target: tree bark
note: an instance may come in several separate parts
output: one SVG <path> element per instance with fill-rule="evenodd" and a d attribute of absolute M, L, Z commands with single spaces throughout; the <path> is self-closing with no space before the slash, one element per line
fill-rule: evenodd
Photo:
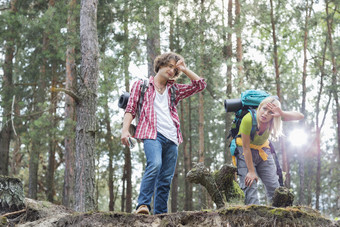
<path fill-rule="evenodd" d="M 146 40 L 147 47 L 147 51 L 148 73 L 148 77 L 153 76 L 155 75 L 154 68 L 154 61 L 156 57 L 160 54 L 160 32 L 159 11 L 159 2 L 154 0 L 148 0 L 150 1 L 146 1 L 146 14 L 147 36 L 147 42 Z"/>
<path fill-rule="evenodd" d="M 49 156 L 47 172 L 46 177 L 46 196 L 48 201 L 52 203 L 54 202 L 55 189 L 54 184 L 55 178 L 54 180 L 55 166 L 55 156 L 57 144 L 56 140 L 56 134 L 54 130 L 55 129 L 57 128 L 56 109 L 57 111 L 57 97 L 56 93 L 52 91 L 51 94 L 51 100 L 50 117 L 52 124 L 52 129 L 49 133 Z M 57 86 L 56 68 L 54 63 L 52 63 L 52 88 Z"/>
<path fill-rule="evenodd" d="M 199 117 L 199 162 L 203 162 L 204 163 L 204 114 L 204 95 L 203 97 L 204 92 L 200 92 L 199 95 L 199 113 L 198 111 Z M 205 16 L 204 4 L 205 0 L 201 0 L 200 3 L 200 11 L 201 9 L 199 21 L 200 25 L 200 32 L 199 36 L 200 40 L 200 60 L 199 73 L 200 77 L 203 73 L 204 65 L 204 60 L 203 51 L 202 49 L 204 45 L 204 36 L 203 32 L 204 24 L 204 14 Z"/>
<path fill-rule="evenodd" d="M 107 146 L 109 154 L 108 156 L 109 160 L 108 170 L 109 174 L 108 180 L 109 194 L 109 211 L 114 211 L 115 200 L 114 191 L 114 186 L 113 171 L 114 173 L 113 166 L 113 155 L 114 151 L 113 142 L 113 135 L 111 127 L 111 123 L 110 119 L 108 101 L 107 96 L 106 99 L 104 114 L 104 119 L 106 127 L 106 132 L 105 139 Z"/>
<path fill-rule="evenodd" d="M 281 103 L 282 103 L 282 99 L 280 89 L 280 76 L 278 60 L 277 42 L 276 33 L 276 28 L 275 24 L 276 22 L 274 16 L 274 11 L 273 0 L 270 0 L 270 5 L 271 9 L 270 13 L 272 29 L 273 48 L 273 54 L 275 71 L 275 75 L 276 85 L 277 95 L 279 98 Z"/>
<path fill-rule="evenodd" d="M 33 199 L 37 199 L 38 185 L 38 180 L 39 158 L 40 154 L 41 144 L 40 138 L 33 135 L 32 138 L 32 146 L 30 154 L 29 167 L 29 186 L 28 197 Z M 45 56 L 43 56 L 42 62 L 40 67 L 39 84 L 37 91 L 34 95 L 35 95 L 35 109 L 38 114 L 35 116 L 34 120 L 38 120 L 41 116 L 42 109 L 39 105 L 43 104 L 45 100 L 46 76 L 47 61 Z M 45 52 L 48 48 L 49 40 L 48 35 L 44 32 L 42 39 L 42 51 Z M 35 126 L 36 131 L 41 130 Z"/>
<path fill-rule="evenodd" d="M 332 71 L 332 92 L 334 97 L 336 114 L 337 130 L 337 142 L 338 152 L 339 156 L 338 159 L 339 165 L 340 163 L 340 109 L 338 95 L 338 82 L 337 67 L 336 63 L 335 52 L 333 46 L 333 39 L 332 34 L 333 24 L 333 20 L 334 14 L 332 15 L 329 14 L 329 1 L 325 0 L 326 4 L 326 12 L 327 20 L 326 18 L 327 24 L 327 30 L 329 42 L 329 49 L 331 53 L 332 65 L 333 66 Z M 337 209 L 340 209 L 340 196 L 338 192 L 337 203 Z M 338 188 L 340 191 L 340 183 L 338 183 Z M 338 4 L 335 9 L 336 12 L 338 6 Z"/>
<path fill-rule="evenodd" d="M 81 98 L 76 106 L 77 121 L 76 128 L 76 169 L 75 200 L 75 210 L 81 212 L 94 210 L 95 206 L 94 192 L 95 188 L 95 137 L 97 129 L 96 127 L 97 121 L 96 117 L 97 99 L 98 75 L 98 65 L 99 55 L 97 31 L 97 12 L 98 0 L 81 0 L 80 23 L 80 35 L 82 59 L 81 62 L 81 77 L 79 87 L 79 93 Z"/>
<path fill-rule="evenodd" d="M 72 97 L 65 93 L 65 131 L 68 132 L 65 137 L 64 141 L 65 145 L 65 165 L 64 176 L 63 195 L 62 204 L 67 207 L 73 207 L 74 203 L 75 171 L 75 140 L 74 136 L 76 119 L 75 106 L 76 105 L 75 101 Z M 66 72 L 65 89 L 75 91 L 76 85 L 76 75 L 75 52 L 75 47 L 74 42 L 71 42 L 75 39 L 76 29 L 76 22 L 77 14 L 76 12 L 77 0 L 69 0 L 68 7 L 69 5 L 68 12 L 67 24 L 68 34 L 67 32 L 69 44 L 66 51 Z"/>
<path fill-rule="evenodd" d="M 224 23 L 224 19 L 222 16 L 223 27 L 225 31 L 223 33 L 223 39 L 225 44 L 223 48 L 225 51 L 225 56 L 227 67 L 226 78 L 227 76 L 226 91 L 226 96 L 227 98 L 231 98 L 232 90 L 232 30 L 233 26 L 232 21 L 232 0 L 229 0 L 228 3 L 228 29 L 225 28 Z M 225 130 L 224 139 L 225 143 L 224 146 L 225 148 L 224 157 L 226 164 L 229 160 L 230 164 L 232 159 L 231 157 L 229 145 L 232 138 L 228 138 L 229 136 L 230 131 L 232 123 L 232 118 L 231 113 L 226 113 L 225 118 Z M 225 33 L 227 33 L 227 37 L 226 38 Z M 223 5 L 223 9 L 224 11 L 224 7 Z"/>
<path fill-rule="evenodd" d="M 124 45 L 124 68 L 125 82 L 125 86 L 127 90 L 130 90 L 129 85 L 129 73 L 130 51 L 131 53 L 129 46 L 129 28 L 128 30 L 129 22 L 129 16 L 128 18 L 129 12 L 129 2 L 126 1 L 124 4 L 124 12 L 125 10 L 124 19 L 124 34 L 125 38 Z M 129 148 L 128 148 L 126 149 L 125 150 L 125 169 L 126 173 L 125 177 L 126 181 L 126 212 L 131 213 L 132 211 L 132 183 L 131 179 L 132 175 L 131 156 L 131 152 Z"/>
<path fill-rule="evenodd" d="M 235 0 L 235 23 L 236 43 L 236 54 L 237 64 L 238 74 L 239 84 L 239 88 L 242 88 L 243 86 L 243 75 L 244 77 L 243 68 L 243 56 L 242 37 L 242 28 L 243 28 L 241 20 L 241 6 L 239 0 Z"/>
<path fill-rule="evenodd" d="M 178 210 L 178 178 L 178 167 L 179 163 L 177 162 L 175 171 L 171 186 L 171 211 L 172 213 L 176 213 Z"/>
<path fill-rule="evenodd" d="M 184 119 L 186 114 L 189 112 L 184 110 L 186 109 L 187 111 L 188 107 L 188 102 L 184 100 L 180 103 L 181 109 L 180 107 L 181 113 L 181 122 L 183 141 L 182 145 L 184 162 L 184 175 L 186 175 L 191 168 L 190 163 L 191 165 L 191 158 L 188 151 L 188 139 L 186 129 L 187 128 L 186 123 Z M 185 210 L 192 210 L 192 186 L 190 182 L 188 181 L 184 181 L 185 198 L 184 209 Z"/>
<path fill-rule="evenodd" d="M 0 133 L 0 174 L 4 175 L 8 175 L 9 157 L 9 150 L 12 133 L 11 116 L 11 103 L 13 91 L 13 62 L 14 54 L 15 30 L 12 23 L 8 23 L 8 33 L 10 34 L 8 39 L 5 43 L 5 61 L 3 65 L 2 87 L 3 91 L 1 106 L 3 110 L 2 116 L 2 127 Z M 10 5 L 11 3 L 10 13 L 14 16 L 17 11 L 16 4 L 17 0 L 11 0 Z"/>

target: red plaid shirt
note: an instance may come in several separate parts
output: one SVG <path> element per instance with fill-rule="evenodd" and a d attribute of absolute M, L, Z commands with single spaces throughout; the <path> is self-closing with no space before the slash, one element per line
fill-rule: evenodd
<path fill-rule="evenodd" d="M 149 81 L 149 85 L 148 89 L 145 93 L 143 101 L 142 108 L 140 115 L 140 119 L 136 129 L 135 138 L 140 139 L 156 139 L 157 135 L 157 121 L 153 103 L 155 99 L 156 93 L 154 85 L 154 78 L 150 76 Z M 173 121 L 177 129 L 177 136 L 179 144 L 183 142 L 182 133 L 181 135 L 179 118 L 176 106 L 181 100 L 201 91 L 205 89 L 206 83 L 202 77 L 201 79 L 197 80 L 192 80 L 190 84 L 176 84 L 173 80 L 169 80 L 167 84 L 168 92 L 168 101 L 170 110 L 170 114 Z M 133 85 L 130 93 L 130 97 L 126 108 L 125 113 L 131 113 L 135 119 L 138 103 L 137 105 L 140 94 L 140 86 L 143 82 L 143 80 L 137 80 Z M 171 93 L 171 89 L 172 85 L 176 87 L 176 95 L 175 104 L 172 108 L 170 99 Z"/>

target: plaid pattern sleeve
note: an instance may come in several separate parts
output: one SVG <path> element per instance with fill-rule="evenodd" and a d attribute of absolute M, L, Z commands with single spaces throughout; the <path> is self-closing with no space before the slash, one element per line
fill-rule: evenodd
<path fill-rule="evenodd" d="M 129 101 L 128 100 L 127 106 L 125 110 L 125 113 L 131 113 L 134 118 L 135 118 L 137 110 L 137 105 L 139 98 L 140 90 L 140 86 L 142 82 L 143 81 L 139 80 L 135 82 L 134 83 L 131 89 Z"/>
<path fill-rule="evenodd" d="M 177 86 L 178 90 L 178 95 L 176 95 L 176 99 L 175 103 L 176 105 L 182 100 L 204 90 L 205 89 L 207 85 L 204 79 L 202 78 L 198 80 L 193 80 L 192 79 L 191 84 L 177 84 L 173 86 Z"/>

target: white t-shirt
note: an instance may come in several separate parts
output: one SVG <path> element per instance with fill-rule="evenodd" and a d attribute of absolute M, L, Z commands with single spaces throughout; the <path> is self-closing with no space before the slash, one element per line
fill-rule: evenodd
<path fill-rule="evenodd" d="M 163 136 L 172 141 L 177 145 L 178 145 L 177 133 L 177 129 L 172 119 L 171 119 L 168 100 L 168 89 L 167 86 L 163 94 L 158 93 L 157 89 L 156 92 L 156 96 L 154 102 L 154 106 L 156 114 L 157 124 L 157 131 L 163 135 Z"/>

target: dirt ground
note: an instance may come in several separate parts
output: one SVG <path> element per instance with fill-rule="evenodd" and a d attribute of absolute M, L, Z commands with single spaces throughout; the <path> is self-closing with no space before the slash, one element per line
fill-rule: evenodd
<path fill-rule="evenodd" d="M 203 227 L 210 226 L 223 226 L 227 227 L 232 226 L 289 226 L 321 226 L 340 227 L 340 221 L 336 222 L 321 216 L 319 212 L 307 207 L 297 207 L 277 208 L 266 206 L 258 206 L 254 205 L 248 206 L 234 206 L 222 208 L 218 210 L 204 211 L 191 211 L 174 213 L 157 215 L 142 215 L 114 212 L 93 212 L 81 213 L 75 212 L 62 206 L 51 204 L 51 203 L 26 199 L 26 208 L 19 213 L 6 216 L 1 216 L 1 226 L 35 227 L 76 226 L 100 226 L 109 227 L 113 226 L 126 227 L 168 227 L 177 226 L 175 227 L 186 226 Z"/>

